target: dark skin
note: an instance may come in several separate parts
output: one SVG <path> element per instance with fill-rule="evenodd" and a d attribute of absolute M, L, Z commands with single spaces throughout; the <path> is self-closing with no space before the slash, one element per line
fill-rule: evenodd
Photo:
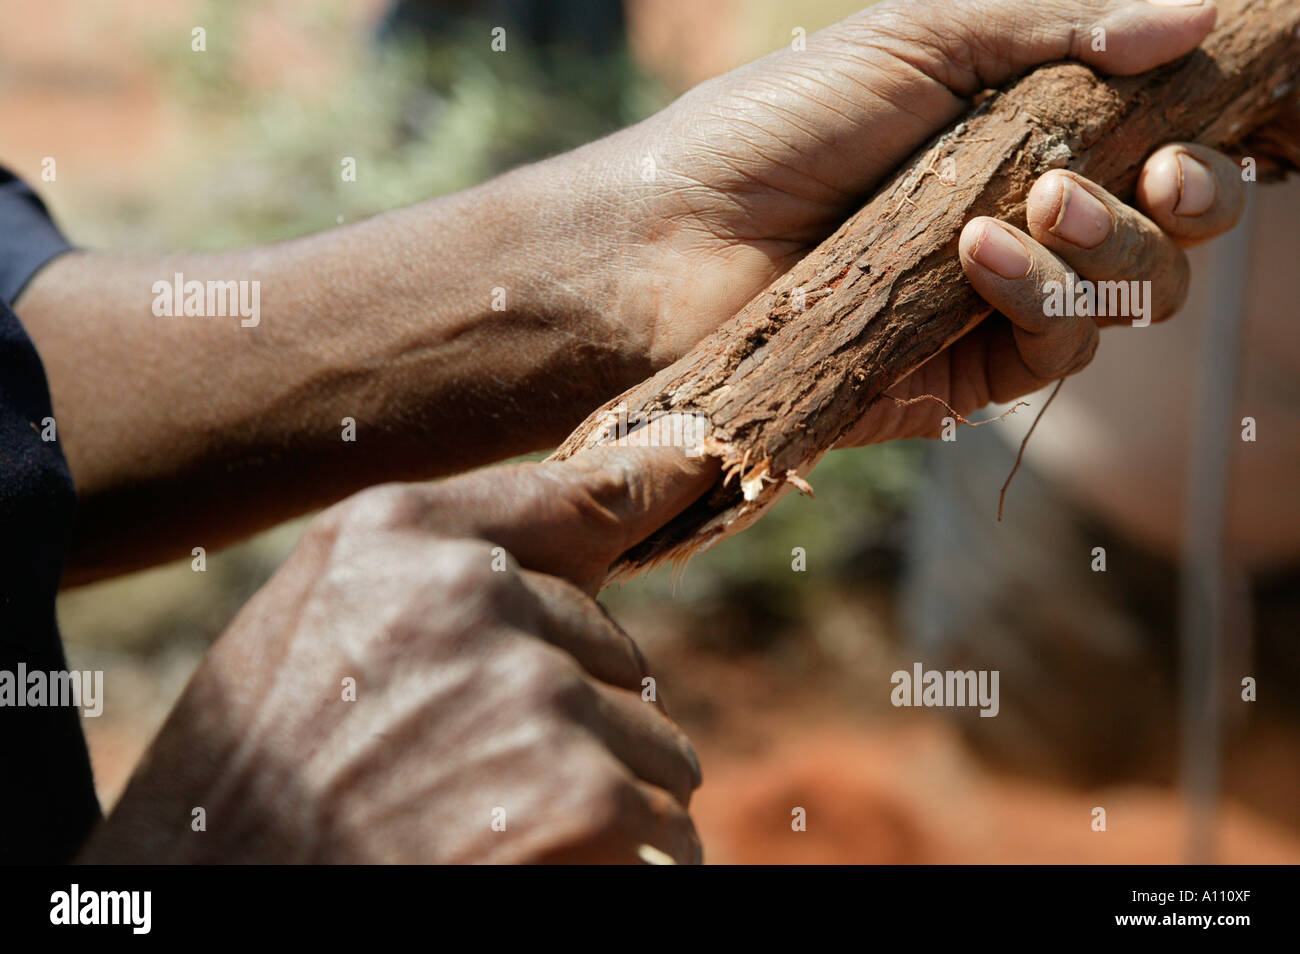
<path fill-rule="evenodd" d="M 55 260 L 29 286 L 16 307 L 46 361 L 61 439 L 82 501 L 68 579 L 80 582 L 221 544 L 383 481 L 441 476 L 555 443 L 592 408 L 682 354 L 832 230 L 904 157 L 967 108 L 969 95 L 1039 63 L 1074 56 L 1112 73 L 1137 73 L 1193 49 L 1213 25 L 1213 6 L 1164 6 L 1133 0 L 917 3 L 884 3 L 808 39 L 807 51 L 786 50 L 699 87 L 639 126 L 460 194 L 273 247 L 166 258 L 79 253 Z M 644 844 L 680 862 L 699 859 L 686 805 L 700 774 L 688 744 L 658 705 L 643 702 L 644 661 L 592 598 L 610 561 L 682 510 L 716 478 L 716 464 L 663 448 L 593 450 L 564 463 L 492 469 L 435 484 L 381 485 L 335 505 L 314 521 L 294 554 L 213 647 L 86 857 L 98 860 L 645 860 Z M 934 394 L 962 413 L 1031 392 L 1086 365 L 1098 341 L 1092 320 L 1045 321 L 1035 290 L 1047 274 L 1150 279 L 1162 318 L 1176 310 L 1187 282 L 1178 242 L 1220 232 L 1240 214 L 1240 182 L 1227 159 L 1188 147 L 1207 172 L 1197 177 L 1158 152 L 1144 173 L 1137 214 L 1089 183 L 1045 176 L 1030 196 L 1029 235 L 983 219 L 968 224 L 960 245 L 967 276 L 998 313 L 892 389 L 898 397 Z M 247 330 L 231 319 L 158 319 L 151 314 L 152 283 L 179 270 L 189 279 L 261 280 L 261 323 Z M 849 437 L 850 444 L 935 434 L 946 411 L 929 401 L 901 407 L 882 401 Z M 1099 199 L 1081 243 L 1065 239 L 1063 209 L 1088 210 L 1076 187 Z M 1108 29 L 1109 51 L 1095 53 L 1085 41 L 1093 24 Z M 340 441 L 341 418 L 357 420 L 358 442 Z M 208 811 L 208 831 L 190 830 L 192 808 Z M 490 828 L 494 808 L 506 808 L 506 831 Z M 346 677 L 357 679 L 356 701 L 340 697 Z M 506 311 L 492 310 L 495 288 L 505 289 Z M 514 561 L 499 572 L 497 546 Z"/>
<path fill-rule="evenodd" d="M 360 493 L 316 517 L 290 559 L 245 608 L 208 654 L 107 823 L 100 827 L 83 861 L 404 863 L 625 862 L 645 858 L 644 844 L 682 864 L 700 860 L 700 844 L 685 808 L 701 776 L 694 750 L 644 681 L 651 675 L 634 643 L 591 599 L 606 566 L 632 541 L 677 513 L 716 478 L 716 464 L 663 447 L 595 451 L 572 466 L 553 464 L 500 468 L 438 483 L 382 485 Z M 195 806 L 205 809 L 207 830 L 196 834 L 188 824 Z M 344 698 L 344 679 L 355 679 L 355 702 Z M 504 831 L 491 825 L 501 809 Z"/>

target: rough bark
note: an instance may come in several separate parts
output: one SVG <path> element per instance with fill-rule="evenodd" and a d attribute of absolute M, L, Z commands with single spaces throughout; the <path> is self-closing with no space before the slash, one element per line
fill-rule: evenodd
<path fill-rule="evenodd" d="M 1175 63 L 1138 77 L 1106 79 L 1075 63 L 1042 67 L 984 102 L 962 121 L 935 138 L 840 229 L 682 359 L 597 410 L 555 451 L 556 460 L 610 440 L 609 414 L 622 403 L 633 421 L 684 411 L 707 419 L 701 450 L 722 459 L 725 478 L 684 514 L 624 555 L 611 571 L 610 580 L 628 577 L 660 561 L 686 557 L 749 524 L 816 463 L 886 390 L 991 313 L 963 276 L 956 252 L 960 230 L 973 216 L 988 215 L 1025 227 L 1025 199 L 1034 180 L 1052 168 L 1069 168 L 1130 200 L 1144 158 L 1162 143 L 1180 139 L 1219 148 L 1232 148 L 1275 114 L 1300 79 L 1300 1 L 1245 0 L 1220 13 L 1219 25 L 1201 48 Z"/>

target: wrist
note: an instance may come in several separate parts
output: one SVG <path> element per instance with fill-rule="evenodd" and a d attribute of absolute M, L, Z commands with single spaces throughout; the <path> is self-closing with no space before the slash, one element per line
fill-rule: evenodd
<path fill-rule="evenodd" d="M 654 245 L 634 227 L 640 198 L 636 166 L 622 145 L 626 132 L 517 171 L 497 181 L 505 193 L 531 196 L 529 221 L 514 226 L 521 230 L 510 259 L 516 271 L 527 270 L 517 281 L 525 293 L 519 304 L 522 309 L 548 316 L 578 350 L 573 356 L 577 374 L 599 370 L 606 393 L 602 400 L 640 381 L 665 362 L 654 355 L 657 294 L 647 278 Z"/>
<path fill-rule="evenodd" d="M 366 269 L 366 284 L 386 303 L 376 318 L 380 334 L 365 329 L 371 353 L 400 355 L 401 380 L 388 360 L 373 363 L 383 382 L 368 389 L 387 398 L 400 389 L 407 408 L 419 408 L 419 418 L 440 431 L 455 422 L 455 447 L 443 449 L 441 461 L 450 470 L 463 469 L 555 444 L 600 403 L 649 376 L 646 336 L 617 304 L 626 287 L 619 252 L 627 246 L 617 235 L 623 212 L 593 177 L 593 166 L 584 155 L 569 154 L 513 171 L 474 188 L 384 216 L 372 232 L 397 254 L 383 255 L 393 266 Z M 444 440 L 424 431 L 406 434 L 413 460 L 427 458 L 431 440 Z"/>

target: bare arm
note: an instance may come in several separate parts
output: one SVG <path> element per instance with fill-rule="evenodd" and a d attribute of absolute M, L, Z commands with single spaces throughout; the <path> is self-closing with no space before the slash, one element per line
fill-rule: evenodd
<path fill-rule="evenodd" d="M 28 286 L 16 306 L 46 364 L 61 439 L 82 503 L 67 578 L 78 583 L 221 544 L 379 481 L 444 475 L 554 443 L 594 405 L 647 373 L 634 359 L 635 337 L 602 325 L 598 288 L 583 287 L 584 268 L 571 237 L 583 204 L 542 163 L 473 190 L 331 231 L 266 247 L 219 253 L 155 257 L 76 252 L 51 262 Z M 178 271 L 187 280 L 260 282 L 258 321 L 229 317 L 156 317 L 154 282 L 171 282 Z M 343 418 L 354 419 L 356 441 L 343 440 Z"/>

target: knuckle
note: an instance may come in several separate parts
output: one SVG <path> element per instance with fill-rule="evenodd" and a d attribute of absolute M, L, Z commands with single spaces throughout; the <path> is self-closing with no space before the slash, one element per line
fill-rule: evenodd
<path fill-rule="evenodd" d="M 575 473 L 581 469 L 581 482 L 570 486 L 567 502 L 577 520 L 594 539 L 620 538 L 625 536 L 625 528 L 615 509 L 621 502 L 633 507 L 640 506 L 647 495 L 645 476 L 621 456 L 601 461 L 598 466 L 588 465 L 576 457 Z"/>
<path fill-rule="evenodd" d="M 346 505 L 345 501 L 326 508 L 309 521 L 303 535 L 304 541 L 316 542 L 329 544 L 338 538 L 342 530 Z"/>
<path fill-rule="evenodd" d="M 593 852 L 602 857 L 609 857 L 612 850 L 625 845 L 626 832 L 635 828 L 629 817 L 635 787 L 626 770 L 608 751 L 587 733 L 567 727 L 556 733 L 551 745 L 549 768 L 557 784 L 551 806 L 555 819 L 548 829 L 549 851 L 572 851 Z"/>
<path fill-rule="evenodd" d="M 373 486 L 353 495 L 328 510 L 337 531 L 348 535 L 409 525 L 417 513 L 427 505 L 426 492 L 411 484 L 390 483 Z"/>
<path fill-rule="evenodd" d="M 610 618 L 606 612 L 606 617 L 626 649 L 628 660 L 629 671 L 632 675 L 637 689 L 641 688 L 641 680 L 649 674 L 649 665 L 647 660 L 635 639 Z M 605 612 L 602 606 L 601 611 Z"/>
<path fill-rule="evenodd" d="M 484 594 L 494 594 L 516 587 L 519 583 L 517 566 L 502 549 L 482 540 L 439 540 L 431 548 L 429 567 L 452 599 L 463 599 Z"/>
<path fill-rule="evenodd" d="M 1096 326 L 1089 319 L 1087 332 L 1079 342 L 1079 346 L 1075 353 L 1065 364 L 1063 370 L 1056 373 L 1054 377 L 1062 377 L 1074 375 L 1089 365 L 1095 357 L 1100 341 L 1100 335 Z"/>
<path fill-rule="evenodd" d="M 427 505 L 426 493 L 413 484 L 393 483 L 377 486 L 359 503 L 358 516 L 383 528 L 394 528 L 409 525 Z"/>
<path fill-rule="evenodd" d="M 698 759 L 693 746 L 683 733 L 678 732 L 674 739 L 675 751 L 673 783 L 668 786 L 674 799 L 683 805 L 689 804 L 692 793 L 702 785 L 702 775 L 700 771 Z"/>
<path fill-rule="evenodd" d="M 586 830 L 587 838 L 609 844 L 617 844 L 629 847 L 647 843 L 662 842 L 666 834 L 674 844 L 663 846 L 670 849 L 679 847 L 675 842 L 695 840 L 693 825 L 680 802 L 668 791 L 636 781 L 623 766 L 610 757 L 592 773 L 582 801 L 588 820 Z M 698 854 L 698 847 L 685 850 L 684 857 L 688 858 Z M 683 838 L 682 832 L 689 832 L 691 837 Z"/>
<path fill-rule="evenodd" d="M 1051 322 L 1042 333 L 1024 333 L 1017 329 L 1016 338 L 1017 349 L 1025 367 L 1037 378 L 1048 382 L 1072 374 L 1088 364 L 1095 352 L 1098 335 L 1093 319 L 1089 317 L 1068 318 L 1056 317 L 1047 320 Z"/>
<path fill-rule="evenodd" d="M 539 641 L 531 642 L 526 651 L 519 653 L 511 665 L 521 701 L 526 709 L 565 716 L 564 722 L 571 721 L 589 708 L 594 691 L 583 677 L 577 665 L 563 651 Z"/>
<path fill-rule="evenodd" d="M 635 832 L 638 827 L 629 809 L 636 795 L 633 784 L 625 771 L 617 764 L 612 756 L 601 750 L 589 757 L 578 785 L 580 789 L 578 796 L 579 808 L 584 820 L 583 829 L 584 838 L 594 841 L 606 841 L 612 838 Z"/>

